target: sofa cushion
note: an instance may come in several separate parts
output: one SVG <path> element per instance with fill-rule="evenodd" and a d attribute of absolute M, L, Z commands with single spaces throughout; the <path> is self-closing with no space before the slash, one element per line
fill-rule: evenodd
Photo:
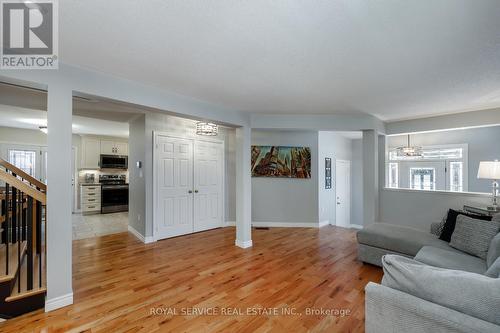
<path fill-rule="evenodd" d="M 455 229 L 451 238 L 450 245 L 452 247 L 473 255 L 486 260 L 487 255 L 492 239 L 498 234 L 500 227 L 500 221 L 483 221 L 485 220 L 471 218 L 460 214 L 457 218 Z"/>
<path fill-rule="evenodd" d="M 414 257 L 422 247 L 428 245 L 448 249 L 450 248 L 448 243 L 440 240 L 436 236 L 426 232 L 403 226 L 394 225 L 385 223 L 377 222 L 365 227 L 357 232 L 357 238 L 359 243 L 400 253 Z"/>
<path fill-rule="evenodd" d="M 469 255 L 457 250 L 437 248 L 430 246 L 424 246 L 417 254 L 414 259 L 418 261 L 432 266 L 450 269 L 459 270 L 476 273 L 484 274 L 487 269 L 485 261 L 477 257 Z"/>
<path fill-rule="evenodd" d="M 485 275 L 494 278 L 500 278 L 500 257 L 496 259 L 496 261 L 491 265 L 490 265 L 488 269 L 485 273 Z"/>
<path fill-rule="evenodd" d="M 498 233 L 492 240 L 489 247 L 486 260 L 487 260 L 487 266 L 490 267 L 497 258 L 500 257 L 500 233 Z"/>
<path fill-rule="evenodd" d="M 427 265 L 411 259 L 395 255 L 387 255 L 382 258 L 384 273 L 382 284 L 439 305 L 500 325 L 500 279 L 491 278 L 483 275 L 457 270 L 444 269 Z"/>
<path fill-rule="evenodd" d="M 487 220 L 489 221 L 493 218 L 489 216 L 478 215 L 461 211 L 454 210 L 449 208 L 446 221 L 444 225 L 439 239 L 444 240 L 442 241 L 450 242 L 453 233 L 456 225 L 456 220 L 459 215 L 463 215 L 471 217 L 476 219 Z"/>

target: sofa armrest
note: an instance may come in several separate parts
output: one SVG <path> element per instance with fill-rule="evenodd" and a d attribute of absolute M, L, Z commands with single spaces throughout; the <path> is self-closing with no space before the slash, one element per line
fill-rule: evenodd
<path fill-rule="evenodd" d="M 427 301 L 411 295 L 385 286 L 370 282 L 365 288 L 366 297 L 365 298 L 366 312 L 365 329 L 367 333 L 406 332 L 410 333 L 415 332 L 447 332 L 452 333 L 461 332 L 465 333 L 474 332 L 492 333 L 496 332 L 500 332 L 500 326 L 494 324 Z"/>

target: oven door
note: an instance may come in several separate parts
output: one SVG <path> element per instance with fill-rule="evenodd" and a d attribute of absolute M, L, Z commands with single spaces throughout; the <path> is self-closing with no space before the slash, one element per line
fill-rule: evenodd
<path fill-rule="evenodd" d="M 128 191 L 128 185 L 102 185 L 101 190 L 101 213 L 108 213 L 117 212 L 128 211 L 128 204 L 129 200 Z"/>
<path fill-rule="evenodd" d="M 126 156 L 110 155 L 100 155 L 100 168 L 125 169 L 129 168 L 128 167 L 128 157 Z"/>

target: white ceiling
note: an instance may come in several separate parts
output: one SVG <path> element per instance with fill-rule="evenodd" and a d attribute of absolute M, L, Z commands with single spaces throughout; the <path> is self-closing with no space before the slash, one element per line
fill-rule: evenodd
<path fill-rule="evenodd" d="M 0 104 L 0 126 L 19 128 L 38 130 L 40 126 L 47 126 L 47 112 L 40 110 L 30 109 L 7 105 Z M 111 121 L 73 115 L 72 130 L 73 134 L 104 135 L 116 137 L 128 137 L 129 131 L 129 127 L 128 122 Z"/>
<path fill-rule="evenodd" d="M 500 0 L 375 1 L 347 0 L 318 1 L 296 0 L 210 1 L 202 0 L 148 1 L 126 0 L 66 0 L 59 2 L 60 55 L 63 62 L 97 70 L 169 90 L 241 111 L 269 113 L 369 113 L 386 120 L 392 120 L 489 108 L 500 107 Z"/>

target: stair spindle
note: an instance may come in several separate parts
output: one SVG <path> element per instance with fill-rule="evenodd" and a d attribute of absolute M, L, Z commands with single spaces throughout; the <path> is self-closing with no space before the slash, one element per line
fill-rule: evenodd
<path fill-rule="evenodd" d="M 28 231 L 27 232 L 27 289 L 32 291 L 33 287 L 33 226 L 34 222 L 33 217 L 34 219 L 33 212 L 33 198 L 28 196 L 27 219 L 28 223 L 27 224 Z"/>
<path fill-rule="evenodd" d="M 9 214 L 9 196 L 10 188 L 9 184 L 6 184 L 5 202 L 6 212 L 6 219 L 4 222 L 6 225 L 6 262 L 5 260 L 6 264 L 5 272 L 6 270 L 6 275 L 9 275 L 9 249 L 10 245 L 9 240 L 9 235 L 11 231 L 11 214 Z"/>

